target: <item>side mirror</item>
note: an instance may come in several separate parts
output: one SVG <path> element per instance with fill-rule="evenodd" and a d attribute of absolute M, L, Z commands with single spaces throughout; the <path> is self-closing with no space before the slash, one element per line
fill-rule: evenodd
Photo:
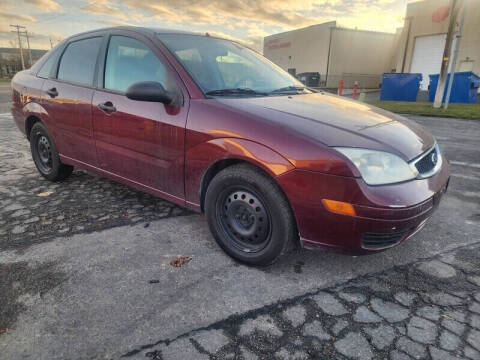
<path fill-rule="evenodd" d="M 169 105 L 173 102 L 173 97 L 169 94 L 159 82 L 145 81 L 147 82 L 141 82 L 135 83 L 128 87 L 126 91 L 126 97 L 132 100 L 152 102 L 158 102 L 166 104 L 164 105 Z"/>

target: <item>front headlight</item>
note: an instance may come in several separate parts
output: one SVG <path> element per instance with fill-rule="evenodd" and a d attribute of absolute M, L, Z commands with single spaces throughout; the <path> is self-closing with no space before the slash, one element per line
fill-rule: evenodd
<path fill-rule="evenodd" d="M 396 183 L 413 179 L 417 177 L 418 173 L 413 169 L 402 159 L 396 155 L 387 152 L 357 148 L 353 148 L 337 147 L 336 149 L 348 158 L 356 166 L 365 182 L 370 185 L 379 185 Z"/>

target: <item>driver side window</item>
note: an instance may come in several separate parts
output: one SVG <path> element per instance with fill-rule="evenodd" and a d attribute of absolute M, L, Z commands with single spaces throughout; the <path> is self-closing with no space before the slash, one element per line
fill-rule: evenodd
<path fill-rule="evenodd" d="M 176 88 L 175 80 L 172 78 L 167 69 L 154 53 L 143 43 L 135 39 L 123 36 L 112 36 L 109 43 L 106 62 L 104 84 L 104 88 L 124 93 L 130 85 L 138 82 L 149 81 L 154 81 L 159 82 L 168 91 Z"/>

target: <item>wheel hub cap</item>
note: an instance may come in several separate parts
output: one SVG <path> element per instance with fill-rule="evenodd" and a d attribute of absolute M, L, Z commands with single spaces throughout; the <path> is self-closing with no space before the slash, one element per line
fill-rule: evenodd
<path fill-rule="evenodd" d="M 37 143 L 38 157 L 40 161 L 40 164 L 42 168 L 45 172 L 47 172 L 51 169 L 52 165 L 52 156 L 51 147 L 49 141 L 45 136 L 41 135 L 38 139 Z"/>
<path fill-rule="evenodd" d="M 256 196 L 249 192 L 241 191 L 234 191 L 224 198 L 223 211 L 223 221 L 230 236 L 241 248 L 258 248 L 267 242 L 270 230 L 269 218 L 265 209 L 262 203 Z"/>

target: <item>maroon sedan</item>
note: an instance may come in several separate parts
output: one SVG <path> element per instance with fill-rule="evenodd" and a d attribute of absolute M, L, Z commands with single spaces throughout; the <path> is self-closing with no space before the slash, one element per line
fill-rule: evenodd
<path fill-rule="evenodd" d="M 312 92 L 285 72 L 257 53 L 234 42 L 209 36 L 155 29 L 121 27 L 88 32 L 68 38 L 48 53 L 30 69 L 17 74 L 13 80 L 13 116 L 19 128 L 29 138 L 33 159 L 39 171 L 49 181 L 63 180 L 71 174 L 74 166 L 102 175 L 199 212 L 205 211 L 212 234 L 219 245 L 231 256 L 247 264 L 263 265 L 272 263 L 291 245 L 298 243 L 307 248 L 328 247 L 357 254 L 379 251 L 397 245 L 417 232 L 432 214 L 448 185 L 449 166 L 432 135 L 414 122 L 363 103 L 320 92 Z"/>

